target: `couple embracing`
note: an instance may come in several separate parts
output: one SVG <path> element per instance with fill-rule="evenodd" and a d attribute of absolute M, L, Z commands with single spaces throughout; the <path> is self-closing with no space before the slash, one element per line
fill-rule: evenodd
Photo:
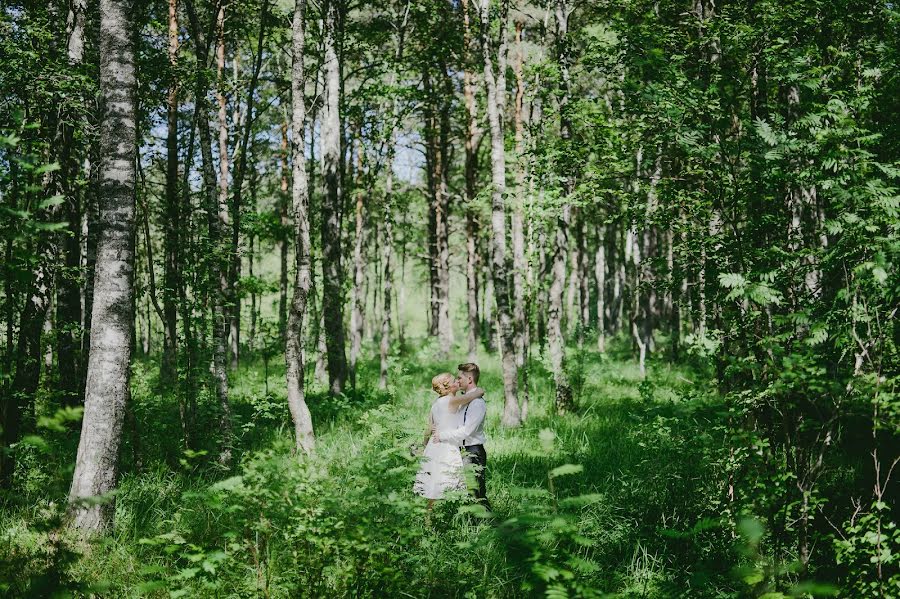
<path fill-rule="evenodd" d="M 490 510 L 485 485 L 487 458 L 484 446 L 485 438 L 483 428 L 486 411 L 483 389 L 477 386 L 480 373 L 479 367 L 472 362 L 458 365 L 458 374 L 455 378 L 451 373 L 440 373 L 432 379 L 432 389 L 439 396 L 432 404 L 424 439 L 425 445 L 422 464 L 416 476 L 414 490 L 418 494 L 428 499 L 429 509 L 435 500 L 442 499 L 448 491 L 466 490 L 464 467 L 467 463 L 474 468 L 475 484 L 472 490 L 477 502 Z"/>

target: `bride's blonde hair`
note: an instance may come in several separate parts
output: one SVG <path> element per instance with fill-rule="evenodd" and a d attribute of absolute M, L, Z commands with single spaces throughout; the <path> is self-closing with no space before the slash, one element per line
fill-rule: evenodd
<path fill-rule="evenodd" d="M 432 378 L 432 388 L 434 392 L 441 396 L 446 395 L 449 391 L 450 386 L 453 381 L 453 374 L 446 372 L 437 375 Z"/>

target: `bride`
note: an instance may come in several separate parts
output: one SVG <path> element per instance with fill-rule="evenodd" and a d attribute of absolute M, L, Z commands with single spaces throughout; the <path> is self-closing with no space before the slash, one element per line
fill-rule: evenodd
<path fill-rule="evenodd" d="M 429 415 L 429 420 L 424 439 L 424 459 L 415 479 L 414 492 L 428 499 L 428 508 L 432 507 L 434 500 L 443 498 L 445 492 L 453 490 L 465 491 L 466 487 L 463 475 L 463 461 L 460 449 L 455 443 L 433 440 L 432 431 L 436 431 L 439 436 L 455 430 L 458 426 L 458 409 L 483 396 L 485 391 L 481 388 L 476 388 L 463 395 L 455 396 L 460 386 L 451 373 L 441 373 L 432 378 L 432 388 L 439 397 L 433 402 Z"/>

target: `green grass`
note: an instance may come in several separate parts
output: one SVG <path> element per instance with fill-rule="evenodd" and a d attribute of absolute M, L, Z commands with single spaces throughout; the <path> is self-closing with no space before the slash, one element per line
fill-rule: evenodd
<path fill-rule="evenodd" d="M 360 390 L 331 399 L 315 384 L 308 398 L 316 427 L 317 456 L 301 466 L 290 454 L 290 423 L 284 400 L 282 362 L 271 361 L 267 396 L 261 361 L 250 361 L 232 377 L 238 465 L 232 473 L 219 471 L 211 459 L 215 438 L 204 439 L 207 454 L 187 455 L 181 450 L 176 398 L 156 390 L 156 368 L 147 362 L 135 365 L 133 427 L 126 431 L 114 536 L 88 547 L 72 539 L 73 557 L 56 565 L 52 554 L 39 559 L 37 547 L 54 529 L 41 530 L 35 505 L 60 505 L 65 485 L 37 487 L 2 519 L 9 564 L 17 559 L 40 577 L 59 567 L 67 573 L 58 585 L 85 583 L 107 595 L 194 596 L 517 596 L 564 591 L 581 597 L 612 593 L 627 597 L 736 596 L 728 569 L 733 563 L 729 534 L 718 526 L 696 527 L 723 514 L 724 489 L 718 467 L 716 430 L 722 416 L 708 388 L 687 369 L 652 363 L 645 383 L 623 347 L 614 347 L 609 355 L 573 351 L 572 369 L 582 380 L 576 413 L 559 416 L 552 411 L 552 379 L 539 362 L 530 366 L 530 418 L 518 429 L 500 427 L 502 387 L 497 356 L 479 355 L 488 402 L 488 493 L 497 517 L 491 522 L 458 512 L 466 503 L 443 501 L 427 523 L 423 501 L 411 495 L 411 481 L 416 465 L 407 447 L 421 435 L 431 401 L 430 378 L 437 372 L 454 369 L 456 361 L 435 361 L 429 343 L 393 358 L 389 391 L 376 392 L 377 364 L 369 361 L 360 366 Z M 51 479 L 65 464 L 57 454 L 44 465 L 31 463 L 34 480 Z M 213 431 L 214 401 L 201 393 L 199 428 Z M 551 491 L 550 470 L 566 464 L 581 465 L 582 472 L 554 477 Z M 53 439 L 61 455 L 72 450 L 66 439 Z"/>

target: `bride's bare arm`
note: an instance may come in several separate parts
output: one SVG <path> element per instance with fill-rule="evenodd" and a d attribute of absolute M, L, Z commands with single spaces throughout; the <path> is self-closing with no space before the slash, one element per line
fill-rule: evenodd
<path fill-rule="evenodd" d="M 434 427 L 431 412 L 429 411 L 428 421 L 424 435 L 423 445 L 427 445 L 428 442 L 433 433 Z"/>
<path fill-rule="evenodd" d="M 474 400 L 482 397 L 485 395 L 483 388 L 477 387 L 462 395 L 453 397 L 450 401 L 448 405 L 451 411 L 455 411 L 459 408 L 467 405 Z"/>

